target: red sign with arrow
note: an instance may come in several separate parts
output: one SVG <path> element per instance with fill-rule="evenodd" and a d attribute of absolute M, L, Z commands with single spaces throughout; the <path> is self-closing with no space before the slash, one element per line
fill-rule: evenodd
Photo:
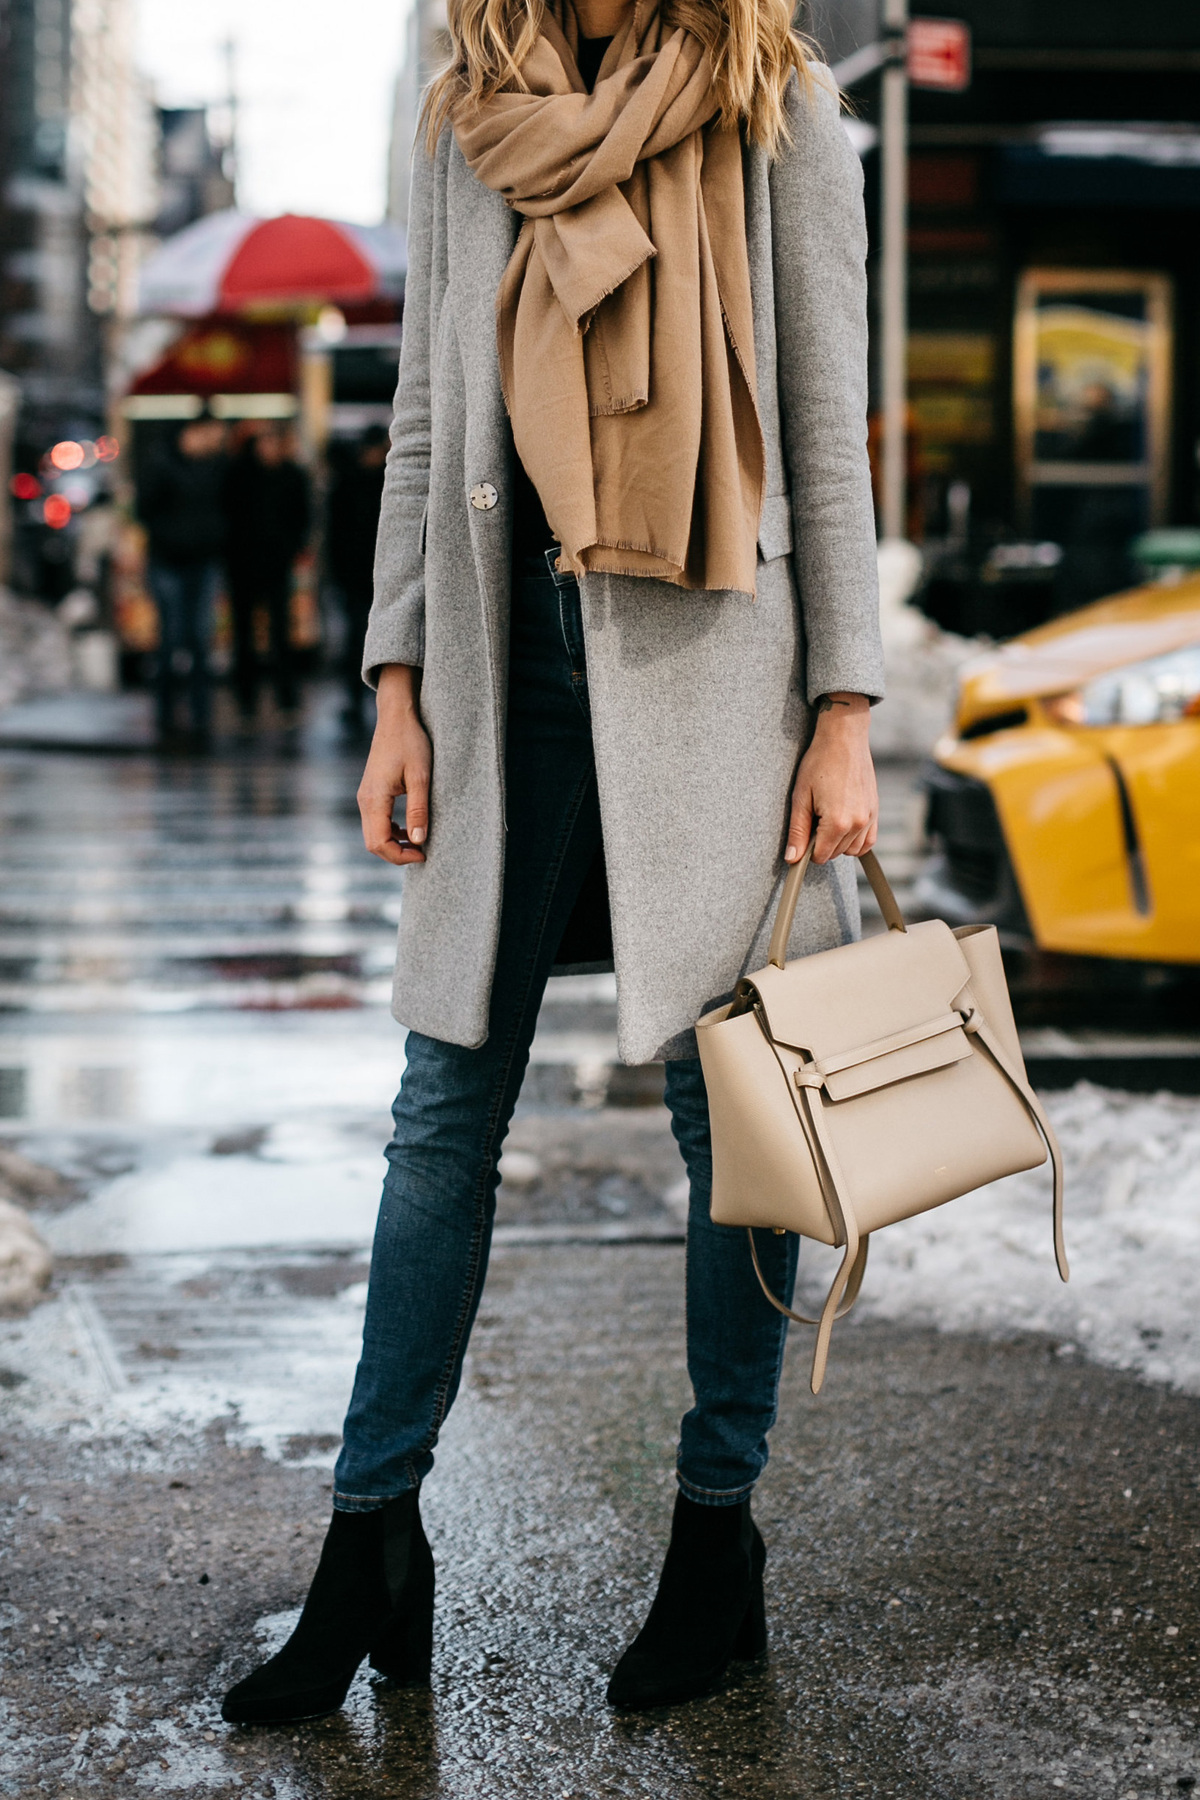
<path fill-rule="evenodd" d="M 964 21 L 926 17 L 914 17 L 909 22 L 907 33 L 907 70 L 909 81 L 913 88 L 957 92 L 967 90 L 971 80 L 971 29 Z"/>

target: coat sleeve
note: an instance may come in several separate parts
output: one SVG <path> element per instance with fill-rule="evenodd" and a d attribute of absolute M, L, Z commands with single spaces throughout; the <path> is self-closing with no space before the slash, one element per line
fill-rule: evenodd
<path fill-rule="evenodd" d="M 375 554 L 373 600 L 364 647 L 363 677 L 375 688 L 381 666 L 391 663 L 423 666 L 425 601 L 423 526 L 429 493 L 431 452 L 430 363 L 435 166 L 420 137 L 414 151 L 402 344 Z"/>
<path fill-rule="evenodd" d="M 874 512 L 867 452 L 867 354 L 866 235 L 861 166 L 843 128 L 827 72 L 816 71 L 807 96 L 793 77 L 786 98 L 793 141 L 772 166 L 770 175 L 779 390 L 783 441 L 792 499 L 794 555 L 807 650 L 806 682 L 809 701 L 832 691 L 860 692 L 878 700 L 884 693 Z"/>

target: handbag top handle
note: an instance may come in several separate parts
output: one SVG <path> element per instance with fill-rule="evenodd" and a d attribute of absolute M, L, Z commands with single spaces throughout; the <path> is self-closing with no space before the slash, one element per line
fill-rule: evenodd
<path fill-rule="evenodd" d="M 768 964 L 783 970 L 786 965 L 786 953 L 801 888 L 811 860 L 815 830 L 800 861 L 791 866 L 784 882 L 768 950 Z M 889 931 L 905 933 L 907 928 L 898 904 L 887 880 L 873 852 L 865 851 L 860 858 L 862 866 L 879 905 L 881 913 Z"/>

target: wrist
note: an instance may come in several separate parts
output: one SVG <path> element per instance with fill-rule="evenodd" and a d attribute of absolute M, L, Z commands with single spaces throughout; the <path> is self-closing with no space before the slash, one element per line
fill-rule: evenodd
<path fill-rule="evenodd" d="M 871 709 L 869 700 L 866 695 L 844 692 L 836 692 L 820 696 L 815 703 L 817 729 L 843 729 L 848 726 L 859 731 L 867 726 Z"/>
<path fill-rule="evenodd" d="M 408 665 L 388 664 L 380 668 L 376 696 L 378 718 L 384 723 L 402 723 L 415 716 L 419 671 Z"/>

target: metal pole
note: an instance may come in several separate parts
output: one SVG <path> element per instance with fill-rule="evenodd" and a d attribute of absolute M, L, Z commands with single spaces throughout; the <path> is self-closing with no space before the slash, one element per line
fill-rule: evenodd
<path fill-rule="evenodd" d="M 891 53 L 883 72 L 881 119 L 882 200 L 881 310 L 883 431 L 882 438 L 882 536 L 888 540 L 906 537 L 907 339 L 907 77 L 905 39 L 908 20 L 908 0 L 883 0 L 883 29 Z"/>
<path fill-rule="evenodd" d="M 238 205 L 238 99 L 236 59 L 237 45 L 233 35 L 224 40 L 222 47 L 226 73 L 228 120 L 228 137 L 225 155 L 225 173 L 231 184 L 233 207 Z"/>

